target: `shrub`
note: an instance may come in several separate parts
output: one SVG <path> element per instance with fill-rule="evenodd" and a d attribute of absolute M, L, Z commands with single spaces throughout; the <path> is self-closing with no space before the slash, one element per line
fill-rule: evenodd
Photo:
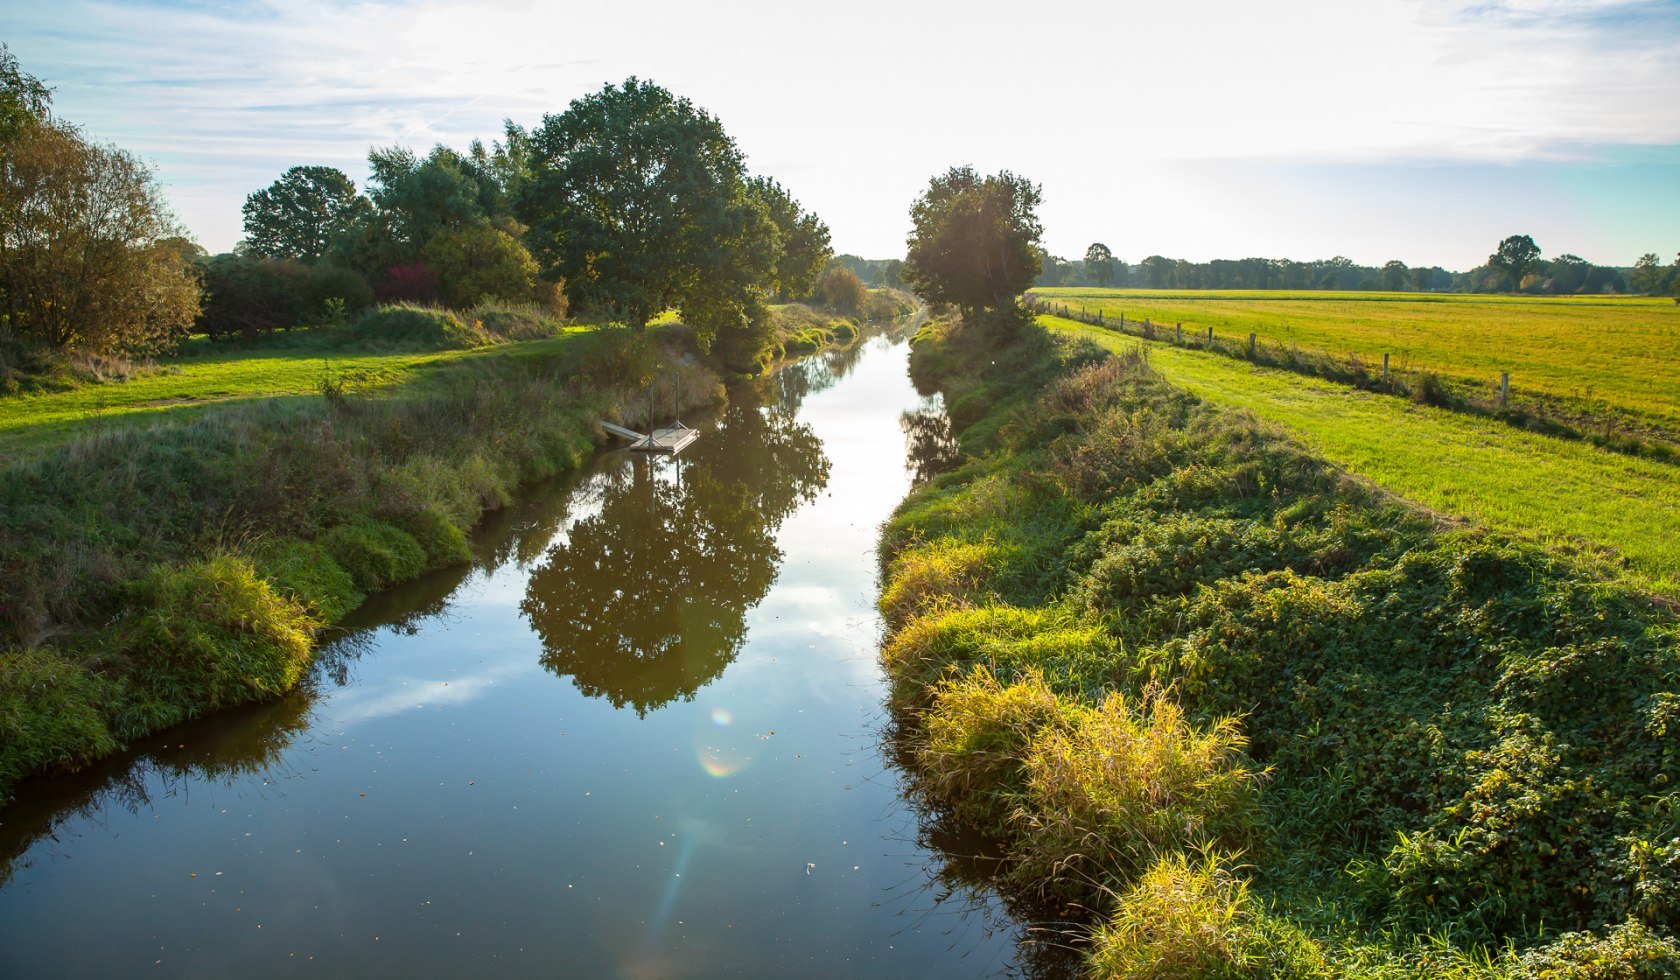
<path fill-rule="evenodd" d="M 252 559 L 257 572 L 279 592 L 308 609 L 323 623 L 336 623 L 363 601 L 366 595 L 356 587 L 355 579 L 339 565 L 321 544 L 311 541 L 282 540 L 266 544 L 258 549 Z"/>
<path fill-rule="evenodd" d="M 1451 400 L 1451 393 L 1445 381 L 1436 372 L 1426 371 L 1419 371 L 1413 379 L 1410 391 L 1410 397 L 1414 402 L 1439 407 L 1448 406 Z"/>
<path fill-rule="evenodd" d="M 415 262 L 389 267 L 379 279 L 375 291 L 377 302 L 389 304 L 402 303 L 429 304 L 438 302 L 440 295 L 440 279 L 438 273 L 424 263 Z"/>
<path fill-rule="evenodd" d="M 468 349 L 487 345 L 494 342 L 479 322 L 465 323 L 453 313 L 443 309 L 403 304 L 380 306 L 368 311 L 346 328 L 346 339 L 362 345 Z"/>
<path fill-rule="evenodd" d="M 428 567 L 426 551 L 411 535 L 387 523 L 364 517 L 333 528 L 318 541 L 327 552 L 351 577 L 357 589 L 365 593 L 371 593 L 422 574 Z"/>
<path fill-rule="evenodd" d="M 119 736 L 154 729 L 158 710 L 184 718 L 209 710 L 283 693 L 296 685 L 309 661 L 317 622 L 300 605 L 274 591 L 246 559 L 224 554 L 184 565 L 155 567 L 135 584 L 128 617 L 116 623 L 111 646 L 139 695 L 144 724 L 133 713 L 119 720 Z"/>
<path fill-rule="evenodd" d="M 118 746 L 105 720 L 104 708 L 119 697 L 115 683 L 66 660 L 51 648 L 28 651 L 0 651 L 0 805 L 7 801 L 10 791 L 22 777 L 48 767 L 75 765 L 115 750 Z"/>
<path fill-rule="evenodd" d="M 4 331 L 42 348 L 69 353 L 151 353 L 166 350 L 185 337 L 200 310 L 200 288 L 177 225 L 150 168 L 127 151 L 87 141 L 77 129 L 45 117 L 22 126 L 4 142 L 4 166 L 0 166 L 0 290 L 8 312 Z"/>
<path fill-rule="evenodd" d="M 472 226 L 459 230 L 444 230 L 431 237 L 424 249 L 426 265 L 437 274 L 440 299 L 453 308 L 465 308 L 490 298 L 518 302 L 532 295 L 538 269 L 535 260 L 518 240 L 505 232 L 489 226 Z"/>
<path fill-rule="evenodd" d="M 844 265 L 836 263 L 824 271 L 816 284 L 815 294 L 825 306 L 848 313 L 855 313 L 863 306 L 869 292 L 857 275 Z"/>
<path fill-rule="evenodd" d="M 1680 947 L 1672 937 L 1657 934 L 1636 920 L 1619 924 L 1602 935 L 1584 932 L 1567 933 L 1547 945 L 1523 954 L 1515 971 L 1518 976 L 1540 980 L 1656 980 L 1680 976 Z"/>
<path fill-rule="evenodd" d="M 1026 886 L 1081 902 L 1098 896 L 1110 878 L 1128 882 L 1158 859 L 1177 851 L 1214 846 L 1238 851 L 1252 840 L 1258 775 L 1246 765 L 1242 753 L 1246 743 L 1233 719 L 1222 719 L 1201 730 L 1189 723 L 1182 709 L 1165 691 L 1152 689 L 1136 699 L 1114 691 L 1070 728 L 1045 728 L 1034 741 L 1026 759 L 1027 795 L 1018 816 L 1020 836 L 1011 876 Z"/>
<path fill-rule="evenodd" d="M 359 313 L 373 303 L 373 292 L 363 278 L 351 269 L 324 263 L 312 265 L 289 259 L 256 257 L 230 253 L 211 257 L 202 266 L 206 300 L 197 328 L 214 337 L 237 336 L 251 340 L 265 333 L 298 327 L 335 325 L 333 319 L 341 313 Z"/>

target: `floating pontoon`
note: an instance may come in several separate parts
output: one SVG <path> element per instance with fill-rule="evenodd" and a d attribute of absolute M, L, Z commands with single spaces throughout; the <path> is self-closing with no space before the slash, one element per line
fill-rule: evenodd
<path fill-rule="evenodd" d="M 671 455 L 679 453 L 698 438 L 699 431 L 680 422 L 673 426 L 656 429 L 650 436 L 603 420 L 599 424 L 608 432 L 634 441 L 627 448 L 634 451 Z"/>

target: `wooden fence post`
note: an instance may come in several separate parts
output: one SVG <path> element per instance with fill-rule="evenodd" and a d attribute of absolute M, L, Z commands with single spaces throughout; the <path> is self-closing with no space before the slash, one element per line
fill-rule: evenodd
<path fill-rule="evenodd" d="M 1176 343 L 1181 346 L 1183 345 L 1183 337 L 1182 322 L 1176 324 Z"/>
<path fill-rule="evenodd" d="M 1212 326 L 1207 327 L 1207 347 L 1212 348 L 1214 344 L 1214 331 Z"/>
<path fill-rule="evenodd" d="M 1248 347 L 1248 352 L 1251 359 L 1255 356 L 1257 343 L 1256 340 L 1256 334 L 1251 332 L 1249 336 Z"/>
<path fill-rule="evenodd" d="M 1125 313 L 1122 311 L 1120 315 L 1119 325 L 1122 330 L 1124 330 L 1126 323 Z"/>
<path fill-rule="evenodd" d="M 1499 405 L 1502 410 L 1508 408 L 1509 384 L 1509 372 L 1502 372 L 1501 378 L 1499 400 Z"/>
<path fill-rule="evenodd" d="M 1385 385 L 1389 382 L 1389 368 L 1390 354 L 1385 352 L 1382 359 L 1382 380 Z"/>

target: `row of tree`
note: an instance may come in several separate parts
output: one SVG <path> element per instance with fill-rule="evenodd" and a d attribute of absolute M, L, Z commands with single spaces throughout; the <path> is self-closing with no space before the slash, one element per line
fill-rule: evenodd
<path fill-rule="evenodd" d="M 440 146 L 423 156 L 401 146 L 372 150 L 365 194 L 344 172 L 325 166 L 294 166 L 243 204 L 245 238 L 233 252 L 209 257 L 183 235 L 149 169 L 125 151 L 96 143 L 52 115 L 50 91 L 0 45 L 0 337 L 55 351 L 156 351 L 196 328 L 215 334 L 244 334 L 328 322 L 378 301 L 411 301 L 465 308 L 489 299 L 579 309 L 641 329 L 653 316 L 674 307 L 707 344 L 717 340 L 748 363 L 768 338 L 767 301 L 810 296 L 830 261 L 829 229 L 773 179 L 748 173 L 742 154 L 716 118 L 662 87 L 634 78 L 583 97 L 529 131 L 508 122 L 503 139 L 488 147 L 476 140 L 464 153 Z M 824 286 L 850 297 L 849 273 Z"/>
<path fill-rule="evenodd" d="M 773 179 L 748 174 L 740 151 L 715 117 L 659 86 L 633 78 L 577 100 L 530 131 L 508 122 L 502 139 L 489 148 L 475 141 L 464 155 L 441 145 L 423 158 L 402 147 L 372 151 L 368 192 L 361 196 L 348 176 L 328 167 L 297 167 L 247 199 L 244 210 L 246 237 L 238 254 L 211 260 L 209 321 L 218 321 L 223 297 L 237 294 L 225 273 L 246 276 L 266 263 L 274 275 L 297 275 L 285 263 L 334 272 L 347 288 L 359 277 L 362 287 L 338 297 L 342 305 L 372 298 L 469 306 L 486 299 L 533 300 L 557 307 L 566 304 L 640 328 L 662 311 L 675 308 L 706 342 L 722 336 L 746 345 L 763 333 L 767 298 L 803 298 L 811 293 L 831 254 L 828 228 Z"/>
<path fill-rule="evenodd" d="M 1680 287 L 1680 261 L 1665 267 L 1654 253 L 1643 256 L 1629 269 L 1595 265 L 1569 253 L 1546 261 L 1529 236 L 1513 236 L 1505 240 L 1485 264 L 1466 272 L 1450 272 L 1438 266 L 1410 267 L 1396 259 L 1379 267 L 1361 266 L 1344 257 L 1306 262 L 1258 258 L 1197 263 L 1153 255 L 1130 267 L 1101 242 L 1092 244 L 1081 261 L 1045 255 L 1038 286 L 1103 286 L 1167 289 L 1218 289 L 1367 290 L 1435 292 L 1519 292 L 1550 295 L 1606 293 L 1667 294 Z"/>

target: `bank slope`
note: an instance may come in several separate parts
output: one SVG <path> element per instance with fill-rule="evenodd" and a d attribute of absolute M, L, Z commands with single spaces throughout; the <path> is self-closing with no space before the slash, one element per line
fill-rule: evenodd
<path fill-rule="evenodd" d="M 1086 341 L 948 327 L 928 330 L 916 347 L 917 376 L 944 391 L 969 461 L 911 494 L 883 535 L 885 648 L 900 750 L 934 824 L 976 827 L 996 840 L 1004 856 L 991 881 L 1028 914 L 1076 924 L 1089 972 L 1116 976 L 1670 976 L 1680 963 L 1670 932 L 1680 919 L 1680 795 L 1680 633 L 1671 614 L 1571 557 L 1491 531 L 1450 526 L 1327 463 L 1279 429 L 1170 385 L 1139 353 L 1111 354 Z"/>
<path fill-rule="evenodd" d="M 1634 584 L 1671 597 L 1680 597 L 1680 465 L 1608 451 L 1584 442 L 1524 431 L 1498 422 L 1197 351 L 1142 340 L 1059 317 L 1041 317 L 1043 324 L 1065 336 L 1084 339 L 1113 352 L 1144 348 L 1152 366 L 1166 380 L 1210 402 L 1244 410 L 1285 427 L 1321 455 L 1345 469 L 1448 517 L 1465 518 L 1552 545 L 1584 543 L 1607 552 Z"/>

